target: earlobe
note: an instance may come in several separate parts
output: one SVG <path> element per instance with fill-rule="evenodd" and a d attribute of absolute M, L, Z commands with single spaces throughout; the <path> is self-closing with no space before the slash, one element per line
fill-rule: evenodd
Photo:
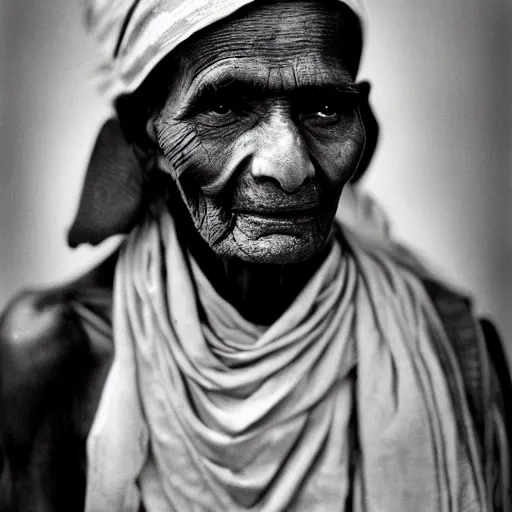
<path fill-rule="evenodd" d="M 118 119 L 110 119 L 103 126 L 97 138 L 86 174 L 79 206 L 75 219 L 68 233 L 68 243 L 72 248 L 85 243 L 96 245 L 111 236 L 128 233 L 137 222 L 143 209 L 143 187 L 145 179 L 145 172 L 141 161 L 136 154 L 133 146 L 126 141 Z"/>
<path fill-rule="evenodd" d="M 369 97 L 371 89 L 371 84 L 366 81 L 362 81 L 358 86 L 360 97 L 360 112 L 366 135 L 365 140 L 365 145 L 363 153 L 360 160 L 358 168 L 351 181 L 353 184 L 360 180 L 368 169 L 377 147 L 379 136 L 379 125 L 370 103 Z"/>

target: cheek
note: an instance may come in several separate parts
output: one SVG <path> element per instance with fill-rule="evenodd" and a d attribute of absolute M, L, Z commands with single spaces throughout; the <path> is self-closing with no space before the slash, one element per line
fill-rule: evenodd
<path fill-rule="evenodd" d="M 169 121 L 165 122 L 158 120 L 155 124 L 156 135 L 158 144 L 166 161 L 169 170 L 176 181 L 180 180 L 184 174 L 188 174 L 191 170 L 208 168 L 209 156 L 202 146 L 195 130 L 191 127 L 182 123 Z"/>
<path fill-rule="evenodd" d="M 206 195 L 203 190 L 217 180 L 225 165 L 228 152 L 217 136 L 206 136 L 203 132 L 188 124 L 179 122 L 163 122 L 157 119 L 155 126 L 157 141 L 167 165 L 168 170 L 176 183 L 182 198 L 190 214 L 197 231 L 212 246 L 216 245 L 231 230 L 231 217 L 226 200 L 222 195 Z M 209 143 L 204 143 L 205 138 Z"/>
<path fill-rule="evenodd" d="M 335 186 L 342 187 L 353 176 L 356 171 L 364 150 L 365 138 L 364 128 L 358 113 L 352 121 L 334 129 L 327 130 L 323 133 L 309 134 L 308 139 L 308 144 L 311 154 L 315 159 L 329 183 Z"/>
<path fill-rule="evenodd" d="M 233 171 L 231 163 L 236 153 L 237 142 L 240 138 L 240 133 L 233 126 L 223 127 L 212 127 L 178 121 L 163 121 L 159 119 L 155 124 L 158 145 L 161 149 L 171 173 L 175 180 L 179 180 L 184 176 L 192 178 L 199 187 L 209 195 L 220 194 L 222 186 L 217 186 L 220 182 L 223 186 L 228 181 L 230 176 L 224 176 L 228 170 Z"/>
<path fill-rule="evenodd" d="M 232 228 L 232 215 L 224 208 L 222 203 L 211 197 L 205 196 L 197 186 L 186 178 L 179 187 L 183 198 L 191 217 L 197 231 L 201 236 L 213 249 L 221 240 L 225 238 Z"/>

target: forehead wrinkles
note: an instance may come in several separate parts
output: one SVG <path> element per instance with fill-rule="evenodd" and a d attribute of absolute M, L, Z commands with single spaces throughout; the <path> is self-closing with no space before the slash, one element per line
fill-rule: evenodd
<path fill-rule="evenodd" d="M 278 65 L 249 58 L 235 58 L 217 61 L 204 69 L 198 74 L 183 80 L 180 95 L 183 101 L 195 96 L 198 90 L 208 87 L 226 86 L 231 82 L 244 83 L 254 85 L 261 91 L 267 91 L 271 93 L 281 93 L 292 92 L 300 87 L 341 87 L 352 88 L 353 80 L 347 69 L 337 59 L 319 58 L 311 58 L 311 56 L 301 56 L 296 59 L 295 63 L 282 62 Z"/>
<path fill-rule="evenodd" d="M 219 63 L 237 59 L 273 68 L 296 66 L 308 60 L 323 61 L 341 60 L 341 40 L 339 32 L 339 11 L 332 5 L 319 2 L 288 2 L 266 5 L 260 5 L 202 32 L 178 50 L 176 56 L 180 68 L 186 71 L 195 78 L 209 68 L 214 67 Z"/>

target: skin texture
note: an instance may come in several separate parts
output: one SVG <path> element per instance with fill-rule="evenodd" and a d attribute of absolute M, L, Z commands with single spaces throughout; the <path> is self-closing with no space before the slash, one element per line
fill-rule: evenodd
<path fill-rule="evenodd" d="M 235 303 L 246 301 L 245 312 L 261 307 L 262 297 L 275 293 L 277 303 L 272 305 L 270 314 L 262 314 L 260 320 L 270 321 L 286 307 L 297 293 L 296 286 L 285 285 L 289 273 L 298 278 L 298 290 L 321 263 L 342 189 L 355 172 L 363 151 L 365 136 L 358 105 L 359 98 L 353 75 L 357 60 L 350 42 L 354 36 L 353 19 L 338 4 L 307 2 L 283 2 L 257 5 L 199 34 L 173 54 L 170 91 L 164 105 L 148 122 L 148 132 L 159 147 L 162 164 L 174 179 L 197 232 L 222 263 L 226 275 L 239 293 L 224 292 Z"/>

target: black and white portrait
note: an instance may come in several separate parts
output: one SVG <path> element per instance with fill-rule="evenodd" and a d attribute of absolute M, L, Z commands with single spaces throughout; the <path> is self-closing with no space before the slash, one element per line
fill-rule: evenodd
<path fill-rule="evenodd" d="M 4 0 L 0 6 L 0 138 L 3 157 L 0 178 L 0 510 L 7 512 L 335 512 L 512 512 L 512 354 L 510 302 L 512 295 L 512 44 L 512 7 L 507 0 L 463 0 L 420 2 L 351 0 Z"/>

